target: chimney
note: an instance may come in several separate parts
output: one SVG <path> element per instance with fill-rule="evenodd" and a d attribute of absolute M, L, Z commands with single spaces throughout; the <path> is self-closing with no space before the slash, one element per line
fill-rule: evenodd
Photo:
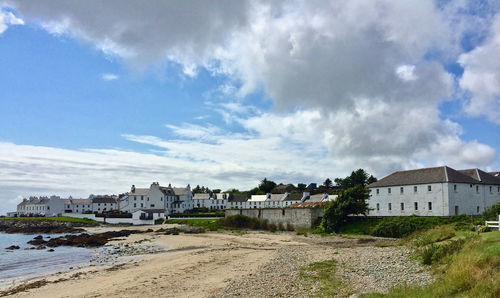
<path fill-rule="evenodd" d="M 135 185 L 132 185 L 131 190 L 132 193 L 135 192 Z"/>

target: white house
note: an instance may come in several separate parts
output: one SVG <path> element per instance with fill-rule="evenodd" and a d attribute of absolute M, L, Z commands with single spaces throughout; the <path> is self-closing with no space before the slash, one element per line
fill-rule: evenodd
<path fill-rule="evenodd" d="M 94 197 L 90 199 L 92 203 L 92 212 L 103 213 L 103 212 L 107 212 L 115 210 L 117 210 L 117 202 L 115 198 L 107 196 L 97 196 L 99 197 Z"/>
<path fill-rule="evenodd" d="M 372 216 L 407 216 L 411 215 L 430 216 L 449 216 L 462 214 L 473 215 L 479 215 L 487 208 L 500 201 L 500 178 L 478 169 L 462 170 L 458 171 L 446 166 L 396 172 L 369 185 L 370 193 L 369 206 L 372 210 L 368 214 Z"/>
<path fill-rule="evenodd" d="M 211 194 L 205 193 L 196 193 L 193 197 L 194 208 L 207 208 L 210 210 L 222 210 L 226 208 L 227 207 L 228 197 L 229 194 L 223 193 L 217 193 L 219 194 L 214 193 L 210 195 Z"/>
<path fill-rule="evenodd" d="M 35 197 L 31 197 L 27 199 L 24 198 L 22 202 L 21 203 L 17 205 L 17 212 L 18 216 L 36 216 L 45 215 L 45 214 L 47 210 L 47 204 L 49 200 L 49 198 L 45 197 L 41 197 L 39 198 Z"/>
<path fill-rule="evenodd" d="M 124 211 L 132 213 L 138 210 L 145 209 L 163 209 L 166 214 L 170 214 L 176 212 L 183 212 L 186 210 L 193 209 L 194 205 L 193 200 L 193 196 L 189 185 L 185 188 L 175 188 L 170 185 L 167 187 L 160 186 L 158 182 L 153 182 L 149 188 L 137 188 L 133 184 L 130 192 L 120 199 L 119 203 L 120 207 L 120 211 Z"/>
<path fill-rule="evenodd" d="M 79 213 L 92 212 L 93 210 L 92 203 L 92 199 L 70 199 L 70 206 L 72 213 Z"/>
<path fill-rule="evenodd" d="M 149 225 L 154 224 L 155 220 L 160 219 L 164 219 L 166 218 L 164 209 L 141 209 L 132 213 L 132 224 L 135 225 Z"/>
<path fill-rule="evenodd" d="M 246 194 L 232 193 L 228 193 L 227 196 L 227 209 L 239 209 L 248 208 L 247 205 L 248 198 Z"/>

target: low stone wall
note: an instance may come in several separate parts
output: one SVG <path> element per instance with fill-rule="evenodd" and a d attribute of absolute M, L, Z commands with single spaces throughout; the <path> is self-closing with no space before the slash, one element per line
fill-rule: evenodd
<path fill-rule="evenodd" d="M 323 208 L 269 208 L 265 209 L 225 209 L 225 217 L 239 214 L 250 217 L 257 218 L 263 220 L 267 220 L 269 224 L 284 225 L 290 224 L 295 228 L 311 228 L 320 221 L 323 214 Z"/>

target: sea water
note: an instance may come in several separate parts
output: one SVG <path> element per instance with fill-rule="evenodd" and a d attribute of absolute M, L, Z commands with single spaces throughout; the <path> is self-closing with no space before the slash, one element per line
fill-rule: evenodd
<path fill-rule="evenodd" d="M 74 247 L 66 247 L 62 246 L 54 248 L 54 252 L 49 252 L 49 248 L 41 250 L 29 249 L 34 246 L 26 243 L 40 234 L 8 234 L 0 232 L 0 289 L 13 284 L 35 278 L 40 277 L 61 271 L 68 271 L 70 267 L 82 265 L 88 265 L 93 256 L 98 253 L 98 249 L 94 249 Z M 41 234 L 46 241 L 49 237 L 58 237 L 66 234 Z M 6 250 L 6 248 L 12 245 L 17 245 L 21 249 L 13 250 Z"/>

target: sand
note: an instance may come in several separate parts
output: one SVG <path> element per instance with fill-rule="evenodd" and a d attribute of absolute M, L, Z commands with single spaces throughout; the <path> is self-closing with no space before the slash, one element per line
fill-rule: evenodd
<path fill-rule="evenodd" d="M 269 233 L 265 232 L 248 232 L 243 234 L 230 232 L 212 232 L 196 234 L 165 235 L 153 232 L 141 234 L 134 234 L 124 239 L 112 242 L 111 245 L 122 247 L 126 244 L 131 247 L 144 245 L 161 248 L 160 252 L 124 258 L 125 263 L 118 265 L 104 263 L 100 266 L 81 269 L 41 279 L 36 283 L 27 282 L 28 288 L 13 295 L 13 297 L 190 297 L 217 297 L 238 291 L 238 286 L 259 275 L 259 270 L 269 270 L 269 264 L 273 264 L 284 250 L 292 251 L 293 255 L 301 255 L 303 263 L 333 256 L 334 249 L 341 248 L 374 246 L 375 241 L 368 242 L 337 237 L 299 236 L 292 232 Z M 244 296 L 267 296 L 274 295 L 272 281 L 269 289 L 262 289 L 259 285 L 254 292 L 245 292 Z M 290 286 L 286 285 L 287 279 L 285 275 L 281 286 L 285 288 L 293 287 L 297 280 L 289 280 Z M 90 228 L 89 232 L 101 232 L 118 228 Z M 291 292 L 290 296 L 301 296 L 304 292 Z M 279 266 L 287 266 L 287 261 L 283 260 Z M 148 229 L 152 227 L 134 227 L 134 229 Z M 281 268 L 275 268 L 270 271 L 280 271 Z M 292 270 L 297 270 L 297 264 Z M 30 284 L 34 287 L 29 289 Z"/>

